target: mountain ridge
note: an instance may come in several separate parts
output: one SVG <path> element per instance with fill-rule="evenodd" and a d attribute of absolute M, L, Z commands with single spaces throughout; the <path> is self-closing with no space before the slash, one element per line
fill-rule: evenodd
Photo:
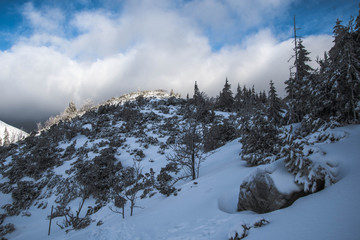
<path fill-rule="evenodd" d="M 9 144 L 15 143 L 26 138 L 29 135 L 26 132 L 10 125 L 0 120 L 0 146 L 6 145 L 5 144 L 6 141 L 8 145 Z"/>

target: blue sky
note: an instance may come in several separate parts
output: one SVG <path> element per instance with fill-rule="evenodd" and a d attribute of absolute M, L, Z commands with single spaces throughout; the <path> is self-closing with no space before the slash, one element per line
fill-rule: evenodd
<path fill-rule="evenodd" d="M 289 76 L 289 59 L 292 53 L 293 16 L 296 16 L 299 35 L 303 36 L 305 46 L 312 54 L 313 60 L 332 46 L 332 29 L 337 18 L 342 19 L 346 24 L 350 16 L 358 16 L 358 2 L 351 0 L 314 0 L 187 0 L 88 0 L 68 1 L 50 0 L 44 1 L 0 0 L 0 64 L 3 68 L 0 72 L 0 83 L 6 91 L 0 97 L 0 119 L 4 121 L 34 121 L 62 111 L 70 101 L 74 101 L 78 107 L 88 99 L 98 102 L 132 91 L 158 89 L 174 90 L 184 95 L 192 92 L 194 81 L 198 81 L 199 89 L 214 97 L 222 87 L 227 76 L 235 91 L 237 84 L 249 86 L 254 85 L 257 91 L 268 90 L 269 80 L 274 81 L 280 95 L 284 94 L 283 82 Z"/>
<path fill-rule="evenodd" d="M 270 28 L 277 35 L 284 38 L 288 37 L 288 31 L 292 26 L 292 17 L 296 15 L 298 24 L 302 26 L 301 31 L 303 36 L 314 34 L 331 34 L 334 23 L 337 18 L 347 21 L 351 15 L 356 16 L 358 8 L 355 0 L 323 0 L 283 1 L 285 6 L 278 15 L 273 13 L 268 17 L 262 15 L 261 21 L 255 21 L 251 24 L 242 25 L 243 20 L 241 16 L 242 12 L 235 9 L 228 9 L 228 15 L 227 22 L 220 22 L 225 19 L 220 19 L 216 25 L 208 21 L 204 18 L 195 13 L 198 11 L 202 11 L 201 7 L 194 11 L 196 16 L 192 15 L 188 9 L 193 2 L 222 2 L 225 6 L 227 1 L 188 1 L 174 0 L 167 6 L 171 9 L 186 17 L 193 18 L 200 26 L 202 31 L 209 39 L 212 48 L 216 50 L 227 44 L 236 44 L 242 41 L 242 36 L 254 33 L 262 28 Z M 63 1 L 49 0 L 36 0 L 32 1 L 24 0 L 0 0 L 0 27 L 1 31 L 0 50 L 5 50 L 11 47 L 19 36 L 29 36 L 33 31 L 32 26 L 27 25 L 27 19 L 23 16 L 24 6 L 30 3 L 35 9 L 44 10 L 54 8 L 61 10 L 66 19 L 65 22 L 70 21 L 74 14 L 83 11 L 95 11 L 101 9 L 116 15 L 121 15 L 126 1 L 104 0 L 106 1 L 94 0 Z M 68 28 L 68 37 L 73 37 L 74 29 Z M 236 26 L 232 26 L 230 30 L 223 26 L 228 25 L 229 20 Z M 265 10 L 264 14 L 269 15 Z M 279 0 L 274 2 L 283 2 Z M 256 7 L 255 3 L 252 7 Z"/>

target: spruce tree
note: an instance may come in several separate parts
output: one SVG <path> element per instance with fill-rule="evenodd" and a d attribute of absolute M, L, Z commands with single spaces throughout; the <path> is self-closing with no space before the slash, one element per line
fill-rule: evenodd
<path fill-rule="evenodd" d="M 358 118 L 358 113 L 357 106 L 360 99 L 360 57 L 359 44 L 356 40 L 358 36 L 356 31 L 354 31 L 354 21 L 352 18 L 347 26 L 343 26 L 340 20 L 337 21 L 334 30 L 334 46 L 329 52 L 331 62 L 330 71 L 330 80 L 331 88 L 330 93 L 332 101 L 332 112 L 343 121 L 350 120 L 356 121 Z"/>
<path fill-rule="evenodd" d="M 315 117 L 324 119 L 328 119 L 331 115 L 332 103 L 330 94 L 331 86 L 329 74 L 330 62 L 327 52 L 324 52 L 324 58 L 317 61 L 320 67 L 317 71 L 312 74 L 311 79 L 310 86 L 309 86 L 311 98 L 312 108 L 311 114 Z"/>
<path fill-rule="evenodd" d="M 268 101 L 268 114 L 270 121 L 271 121 L 277 126 L 280 124 L 282 116 L 281 115 L 282 111 L 283 112 L 281 108 L 281 103 L 276 91 L 273 81 L 271 79 L 270 83 L 270 87 Z"/>
<path fill-rule="evenodd" d="M 3 144 L 5 146 L 9 146 L 11 144 L 10 139 L 10 135 L 7 128 L 5 127 L 4 133 L 4 137 Z"/>
<path fill-rule="evenodd" d="M 234 101 L 234 109 L 235 107 L 236 111 L 238 111 L 242 108 L 243 98 L 243 94 L 242 90 L 240 86 L 240 84 L 238 84 L 237 89 L 236 96 L 235 94 Z"/>
<path fill-rule="evenodd" d="M 224 111 L 230 112 L 233 108 L 234 100 L 232 95 L 231 86 L 228 82 L 227 77 L 225 83 L 223 90 L 220 93 L 218 100 L 218 108 Z"/>
<path fill-rule="evenodd" d="M 204 105 L 205 104 L 205 100 L 202 93 L 201 93 L 199 89 L 196 81 L 195 80 L 194 90 L 193 99 L 195 106 L 200 107 Z"/>
<path fill-rule="evenodd" d="M 275 159 L 280 150 L 279 145 L 279 129 L 271 123 L 266 115 L 263 111 L 259 110 L 249 119 L 244 122 L 241 129 L 242 133 L 242 138 L 239 140 L 242 144 L 242 150 L 241 155 L 242 159 L 246 161 L 249 166 L 254 166 L 268 163 Z"/>
<path fill-rule="evenodd" d="M 289 122 L 299 122 L 308 111 L 309 104 L 310 92 L 305 86 L 309 85 L 309 78 L 313 69 L 307 63 L 311 61 L 309 57 L 309 53 L 303 44 L 302 39 L 299 39 L 294 50 L 296 58 L 294 62 L 294 66 L 296 69 L 295 76 L 289 78 L 289 80 L 285 81 L 287 94 L 287 98 L 290 110 L 289 111 L 290 116 L 289 117 Z"/>

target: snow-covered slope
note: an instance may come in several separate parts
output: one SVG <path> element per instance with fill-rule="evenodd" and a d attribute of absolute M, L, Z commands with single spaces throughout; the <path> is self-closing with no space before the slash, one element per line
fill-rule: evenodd
<path fill-rule="evenodd" d="M 0 146 L 4 145 L 5 139 L 5 137 L 7 137 L 10 143 L 14 143 L 27 137 L 28 135 L 27 133 L 19 129 L 0 121 Z"/>
<path fill-rule="evenodd" d="M 165 197 L 159 194 L 137 202 L 143 208 L 137 208 L 133 217 L 129 217 L 127 211 L 125 219 L 105 208 L 91 216 L 95 221 L 85 229 L 66 233 L 54 223 L 61 222 L 61 218 L 54 218 L 51 229 L 51 239 L 112 239 L 116 240 L 127 239 L 168 239 L 224 240 L 229 239 L 228 234 L 235 230 L 241 230 L 241 225 L 246 224 L 250 225 L 263 218 L 269 221 L 269 224 L 260 228 L 251 228 L 246 239 L 253 240 L 265 239 L 284 240 L 292 239 L 296 240 L 313 239 L 359 239 L 360 233 L 360 189 L 358 185 L 360 181 L 360 124 L 336 129 L 346 133 L 347 138 L 335 143 L 321 143 L 316 145 L 327 153 L 324 157 L 333 162 L 338 162 L 340 170 L 337 183 L 321 191 L 299 199 L 290 207 L 265 214 L 258 214 L 251 212 L 236 212 L 237 199 L 240 183 L 256 169 L 248 167 L 239 157 L 241 146 L 237 139 L 223 146 L 206 159 L 201 168 L 200 178 L 195 181 L 189 181 L 178 184 L 176 188 L 182 188 L 177 196 Z M 48 217 L 50 209 L 40 210 L 32 205 L 29 210 L 31 217 L 24 216 L 7 218 L 6 221 L 13 222 L 17 227 L 17 231 L 5 237 L 11 239 L 47 239 Z M 283 162 L 276 162 L 276 179 L 286 181 L 293 177 L 282 166 Z M 146 152 L 147 158 L 155 157 L 155 150 L 150 147 Z M 147 164 L 157 169 L 162 165 L 161 161 L 157 161 Z M 280 182 L 279 187 L 290 188 Z M 77 137 L 77 143 L 82 142 L 81 137 Z M 72 205 L 77 206 L 79 201 L 74 201 Z M 101 220 L 104 224 L 97 226 L 97 223 Z"/>

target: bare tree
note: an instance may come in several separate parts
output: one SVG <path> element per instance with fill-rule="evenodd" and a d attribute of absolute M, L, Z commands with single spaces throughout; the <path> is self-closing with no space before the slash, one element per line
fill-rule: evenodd
<path fill-rule="evenodd" d="M 124 210 L 126 202 L 129 201 L 130 205 L 130 216 L 133 216 L 134 208 L 138 207 L 139 209 L 140 207 L 136 205 L 136 201 L 140 198 L 142 199 L 148 196 L 151 192 L 153 190 L 152 187 L 154 184 L 154 173 L 151 168 L 149 173 L 143 174 L 141 166 L 139 162 L 134 162 L 133 167 L 128 167 L 121 170 L 118 180 L 117 185 L 114 189 L 115 194 L 115 207 L 122 208 L 121 212 L 112 208 L 110 209 L 115 212 L 120 213 L 124 216 Z"/>
<path fill-rule="evenodd" d="M 167 155 L 167 160 L 174 163 L 178 165 L 182 168 L 184 172 L 186 177 L 190 177 L 194 180 L 199 177 L 200 164 L 204 160 L 206 156 L 203 149 L 203 144 L 201 140 L 200 131 L 200 127 L 199 123 L 196 119 L 190 118 L 184 128 L 183 132 L 172 147 L 174 153 Z"/>

